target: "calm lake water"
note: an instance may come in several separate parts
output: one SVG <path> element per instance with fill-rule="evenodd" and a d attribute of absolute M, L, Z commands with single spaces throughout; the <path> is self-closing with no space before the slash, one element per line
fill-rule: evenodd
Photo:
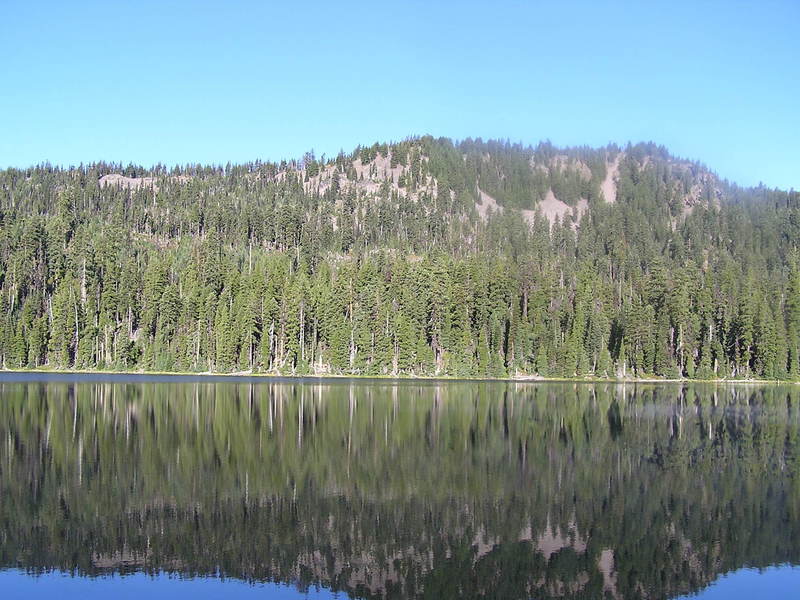
<path fill-rule="evenodd" d="M 0 373 L 0 597 L 5 598 L 369 598 L 684 598 L 800 598 L 800 501 L 800 388 L 796 386 L 752 386 L 434 382 L 23 375 Z"/>

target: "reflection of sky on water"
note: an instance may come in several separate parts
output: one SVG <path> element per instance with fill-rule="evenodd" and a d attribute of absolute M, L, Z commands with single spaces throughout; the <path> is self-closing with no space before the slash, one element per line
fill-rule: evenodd
<path fill-rule="evenodd" d="M 708 600 L 731 600 L 790 599 L 800 598 L 800 566 L 777 566 L 761 570 L 753 569 L 742 569 L 721 577 L 700 593 L 696 595 L 685 596 L 680 598 Z"/>
<path fill-rule="evenodd" d="M 194 600 L 232 600 L 256 598 L 275 600 L 291 600 L 305 598 L 321 599 L 348 598 L 345 594 L 336 594 L 324 589 L 301 592 L 290 586 L 270 583 L 251 584 L 232 579 L 222 580 L 214 578 L 181 578 L 162 575 L 154 577 L 140 573 L 124 576 L 78 577 L 56 572 L 33 576 L 15 569 L 0 572 L 0 590 L 5 600 L 23 599 L 30 600 L 57 598 L 61 600 L 87 600 L 113 598 L 120 600 L 153 600 L 190 598 Z M 744 600 L 800 598 L 800 566 L 778 566 L 762 570 L 742 569 L 721 577 L 699 594 L 681 597 L 686 599 L 715 600 Z"/>
<path fill-rule="evenodd" d="M 290 600 L 310 598 L 323 600 L 336 598 L 345 599 L 346 595 L 312 588 L 306 593 L 286 585 L 268 583 L 252 584 L 232 579 L 221 580 L 216 578 L 180 578 L 173 576 L 161 575 L 153 577 L 140 573 L 122 576 L 118 575 L 98 577 L 74 577 L 68 574 L 53 572 L 41 575 L 29 575 L 19 569 L 0 571 L 0 595 L 5 600 L 36 600 L 40 599 L 77 600 L 111 599 L 120 600 L 161 600 L 187 598 L 194 600 L 232 600 L 256 598 L 274 600 Z"/>

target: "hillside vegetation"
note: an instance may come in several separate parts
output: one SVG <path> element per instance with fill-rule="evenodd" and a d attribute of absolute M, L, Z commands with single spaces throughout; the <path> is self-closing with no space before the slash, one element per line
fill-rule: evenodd
<path fill-rule="evenodd" d="M 461 142 L 424 137 L 375 145 L 330 158 L 307 154 L 302 161 L 152 169 L 103 163 L 66 169 L 48 166 L 0 171 L 0 359 L 4 368 L 33 367 L 215 372 L 326 373 L 384 375 L 795 378 L 800 375 L 800 194 L 763 188 L 743 189 L 722 181 L 700 164 L 679 160 L 657 145 L 560 149 L 546 143 L 531 147 L 469 139 Z"/>

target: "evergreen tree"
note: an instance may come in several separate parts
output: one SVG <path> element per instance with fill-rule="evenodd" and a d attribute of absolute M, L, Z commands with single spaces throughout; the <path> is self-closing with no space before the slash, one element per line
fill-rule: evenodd
<path fill-rule="evenodd" d="M 389 145 L 377 144 L 329 159 L 309 155 L 301 162 L 162 170 L 102 163 L 78 169 L 41 167 L 0 170 L 0 355 L 4 367 L 32 367 L 397 375 L 493 376 L 519 375 L 800 378 L 800 271 L 797 247 L 799 194 L 761 188 L 743 189 L 719 180 L 701 165 L 678 161 L 653 144 L 600 148 L 525 147 L 496 141 L 434 139 L 427 136 Z M 586 198 L 589 211 L 553 217 L 538 211 L 540 201 L 551 197 L 576 207 Z M 607 203 L 598 189 L 612 164 L 618 164 L 616 202 Z M 125 171 L 158 183 L 134 188 L 103 177 Z"/>

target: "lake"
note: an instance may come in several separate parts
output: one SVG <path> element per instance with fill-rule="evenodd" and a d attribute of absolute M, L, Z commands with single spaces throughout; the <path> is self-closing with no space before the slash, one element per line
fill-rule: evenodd
<path fill-rule="evenodd" d="M 666 598 L 795 598 L 800 596 L 800 405 L 799 385 L 619 384 L 105 376 L 2 373 L 0 379 L 0 594 L 4 598 L 355 598 Z"/>

